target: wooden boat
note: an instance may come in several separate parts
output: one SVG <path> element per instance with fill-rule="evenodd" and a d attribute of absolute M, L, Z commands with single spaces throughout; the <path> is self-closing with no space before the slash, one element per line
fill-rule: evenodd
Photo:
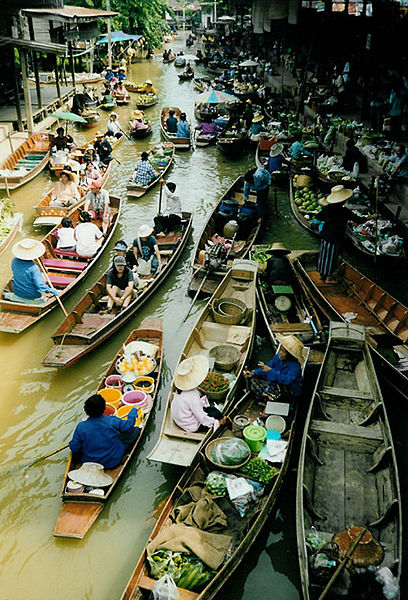
<path fill-rule="evenodd" d="M 22 231 L 21 230 L 23 223 L 23 213 L 17 211 L 16 213 L 2 217 L 0 221 L 0 254 L 4 252 L 10 245 L 14 239 L 18 231 Z"/>
<path fill-rule="evenodd" d="M 207 276 L 200 292 L 201 297 L 213 294 L 226 272 L 232 265 L 234 258 L 246 259 L 260 231 L 260 223 L 255 222 L 248 232 L 242 229 L 244 239 L 235 241 L 234 246 L 226 260 L 218 261 L 217 268 L 209 272 L 203 268 L 205 260 L 204 253 L 210 249 L 211 244 L 226 241 L 222 236 L 224 225 L 229 219 L 236 219 L 238 207 L 243 206 L 244 202 L 243 195 L 244 179 L 241 175 L 223 195 L 208 219 L 195 246 L 191 263 L 193 272 L 188 291 L 189 295 L 195 295 L 203 282 L 203 278 Z M 256 193 L 250 192 L 248 206 L 252 205 L 255 212 L 256 198 Z M 224 217 L 221 213 L 226 201 L 232 201 L 230 206 L 225 209 L 230 211 L 230 216 Z"/>
<path fill-rule="evenodd" d="M 121 106 L 128 105 L 131 101 L 130 95 L 126 95 L 128 96 L 120 97 L 116 97 L 116 102 L 118 106 Z"/>
<path fill-rule="evenodd" d="M 46 194 L 34 208 L 36 209 L 37 217 L 32 225 L 37 226 L 53 227 L 59 224 L 62 218 L 66 216 L 79 206 L 84 203 L 85 197 L 81 197 L 81 199 L 74 204 L 68 207 L 53 207 L 49 205 L 52 199 L 52 190 Z M 110 175 L 112 168 L 112 162 L 110 162 L 106 168 L 101 179 L 102 187 L 104 187 Z"/>
<path fill-rule="evenodd" d="M 173 144 L 167 142 L 163 144 L 157 144 L 148 152 L 149 156 L 149 160 L 156 153 L 159 147 L 163 146 L 167 149 L 171 149 L 171 153 L 167 155 L 169 159 L 166 165 L 159 166 L 161 165 L 156 166 L 156 171 L 158 172 L 158 176 L 147 186 L 143 186 L 134 182 L 132 178 L 128 180 L 127 189 L 127 196 L 135 198 L 139 198 L 145 194 L 149 190 L 156 185 L 169 169 L 173 161 L 175 149 Z"/>
<path fill-rule="evenodd" d="M 0 190 L 12 190 L 16 189 L 30 181 L 40 173 L 44 169 L 48 162 L 50 157 L 50 143 L 53 136 L 47 133 L 38 133 L 31 136 L 18 147 L 0 166 Z"/>
<path fill-rule="evenodd" d="M 88 290 L 69 314 L 62 322 L 52 336 L 54 345 L 41 363 L 49 367 L 68 367 L 110 338 L 125 322 L 134 317 L 145 302 L 154 294 L 173 268 L 183 252 L 191 232 L 193 214 L 184 212 L 180 231 L 173 235 L 169 235 L 157 238 L 162 261 L 162 268 L 159 275 L 146 276 L 142 278 L 144 287 L 139 291 L 127 308 L 107 314 L 99 315 L 100 311 L 107 299 L 106 294 L 106 280 L 107 272 Z"/>
<path fill-rule="evenodd" d="M 209 145 L 213 145 L 216 143 L 217 139 L 217 135 L 202 134 L 198 129 L 194 133 L 194 143 L 196 147 L 208 147 Z"/>
<path fill-rule="evenodd" d="M 169 110 L 174 110 L 175 114 L 174 116 L 179 120 L 182 111 L 177 107 L 163 107 L 161 111 L 160 117 L 161 131 L 163 137 L 174 144 L 176 150 L 186 150 L 190 149 L 191 143 L 191 133 L 189 137 L 177 137 L 176 134 L 172 134 L 168 133 L 167 128 L 166 121 L 169 115 Z"/>
<path fill-rule="evenodd" d="M 244 528 L 245 534 L 241 537 L 234 538 L 234 552 L 222 565 L 206 585 L 200 592 L 194 592 L 178 587 L 179 600 L 208 600 L 213 599 L 248 554 L 271 513 L 287 472 L 289 461 L 292 451 L 294 436 L 296 429 L 296 416 L 292 423 L 289 435 L 285 458 L 281 464 L 273 464 L 279 470 L 266 487 L 264 495 L 260 498 L 255 511 L 251 511 L 244 516 L 246 523 Z M 151 576 L 147 560 L 147 548 L 149 543 L 154 540 L 171 524 L 175 509 L 186 502 L 182 500 L 183 492 L 196 483 L 205 480 L 209 472 L 215 469 L 211 467 L 205 456 L 205 451 L 210 442 L 220 437 L 224 437 L 234 435 L 226 426 L 220 426 L 217 431 L 208 437 L 200 451 L 196 454 L 190 467 L 185 471 L 165 505 L 150 536 L 149 541 L 141 555 L 120 600 L 142 600 L 148 598 L 155 581 Z M 244 415 L 251 419 L 255 419 L 261 412 L 261 405 L 254 402 L 252 397 L 247 394 L 239 400 L 228 414 L 231 421 L 239 414 Z M 237 513 L 231 515 L 231 519 L 239 518 Z M 224 509 L 224 504 L 219 506 Z"/>
<path fill-rule="evenodd" d="M 63 300 L 74 291 L 87 275 L 109 243 L 118 222 L 121 206 L 121 200 L 114 196 L 110 196 L 110 200 L 112 219 L 110 227 L 97 253 L 91 258 L 80 257 L 74 252 L 54 250 L 55 232 L 59 225 L 51 231 L 41 240 L 46 247 L 46 252 L 40 260 L 47 272 L 52 284 L 59 292 L 59 298 Z M 15 302 L 4 297 L 5 292 L 12 292 L 12 277 L 1 292 L 0 303 L 1 308 L 0 317 L 0 331 L 10 333 L 21 333 L 44 317 L 59 304 L 54 295 L 43 304 Z M 69 214 L 75 228 L 78 221 L 80 209 L 76 208 Z M 94 221 L 97 225 L 101 225 L 100 221 Z"/>
<path fill-rule="evenodd" d="M 194 78 L 194 71 L 188 72 L 189 71 L 185 71 L 177 75 L 180 81 L 190 80 Z"/>
<path fill-rule="evenodd" d="M 177 57 L 176 55 L 174 62 L 174 66 L 178 68 L 184 68 L 186 65 L 186 60 L 184 56 L 180 55 L 178 55 Z"/>
<path fill-rule="evenodd" d="M 255 294 L 257 265 L 254 261 L 235 260 L 231 270 L 227 273 L 215 292 L 213 297 L 207 304 L 193 328 L 181 354 L 179 362 L 191 356 L 201 354 L 208 356 L 211 349 L 222 344 L 231 344 L 240 351 L 239 361 L 231 372 L 235 376 L 224 400 L 224 413 L 228 410 L 238 384 L 239 379 L 251 350 L 255 331 L 255 307 L 256 301 Z M 184 466 L 189 466 L 206 435 L 206 431 L 200 431 L 193 433 L 184 431 L 175 424 L 171 415 L 171 404 L 175 391 L 174 380 L 173 380 L 161 429 L 159 439 L 148 458 L 155 461 Z M 232 325 L 216 322 L 213 316 L 213 303 L 224 298 L 235 299 L 244 303 L 247 310 L 240 325 Z"/>
<path fill-rule="evenodd" d="M 150 120 L 147 120 L 148 127 L 145 129 L 139 130 L 141 129 L 129 131 L 129 135 L 133 138 L 138 139 L 142 139 L 149 136 L 152 132 L 152 128 Z"/>
<path fill-rule="evenodd" d="M 200 92 L 204 92 L 204 91 L 207 87 L 211 85 L 211 80 L 210 80 L 206 78 L 194 78 L 193 84 L 195 89 Z"/>
<path fill-rule="evenodd" d="M 149 108 L 157 104 L 159 99 L 157 95 L 144 93 L 145 94 L 139 94 L 139 95 L 136 99 L 136 105 L 138 108 L 143 109 Z"/>
<path fill-rule="evenodd" d="M 100 114 L 95 110 L 90 109 L 86 109 L 81 113 L 81 117 L 85 119 L 87 121 L 84 124 L 78 123 L 82 128 L 82 126 L 86 128 L 91 128 L 96 126 L 100 119 Z"/>
<path fill-rule="evenodd" d="M 53 157 L 52 153 L 50 157 L 49 168 L 52 174 L 58 178 L 60 177 L 61 173 L 64 169 L 66 165 L 59 163 L 53 161 Z M 125 139 L 123 135 L 119 139 L 114 136 L 105 136 L 105 140 L 107 138 L 113 150 Z M 82 156 L 86 154 L 86 149 L 91 145 L 93 146 L 97 140 L 96 136 L 91 141 L 84 144 L 78 147 L 73 147 L 72 151 L 78 150 L 82 152 Z M 70 155 L 68 157 L 72 160 L 77 160 Z M 77 167 L 78 170 L 78 164 Z"/>
<path fill-rule="evenodd" d="M 227 135 L 223 132 L 218 135 L 216 145 L 223 153 L 232 158 L 242 155 L 242 153 L 246 151 L 248 147 L 249 140 L 247 132 L 239 132 L 233 135 Z"/>
<path fill-rule="evenodd" d="M 318 599 L 353 540 L 351 527 L 365 527 L 378 543 L 377 548 L 367 535 L 364 541 L 365 552 L 359 556 L 357 551 L 351 558 L 350 581 L 368 590 L 367 569 L 370 562 L 392 569 L 399 584 L 402 562 L 401 508 L 400 487 L 394 446 L 385 405 L 365 338 L 364 327 L 353 324 L 331 323 L 329 343 L 306 420 L 298 466 L 296 510 L 297 541 L 303 596 L 305 600 Z M 339 577 L 333 587 L 339 588 L 341 594 L 334 597 L 355 598 L 359 595 Z M 315 561 L 318 553 L 328 557 L 335 563 L 332 568 L 325 568 L 325 577 Z M 310 535 L 320 535 L 327 543 L 319 549 L 313 549 L 308 541 Z M 372 544 L 370 552 L 365 543 Z M 359 567 L 357 574 L 353 567 Z"/>
<path fill-rule="evenodd" d="M 108 487 L 103 489 L 105 495 L 97 497 L 86 491 L 80 493 L 66 492 L 67 484 L 70 480 L 68 476 L 69 471 L 79 468 L 81 463 L 76 461 L 71 453 L 66 468 L 64 476 L 61 495 L 62 499 L 62 505 L 57 520 L 53 536 L 83 539 L 103 509 L 116 487 L 119 481 L 132 459 L 141 440 L 157 396 L 161 374 L 163 347 L 162 319 L 147 319 L 143 321 L 140 327 L 132 332 L 126 340 L 125 345 L 135 342 L 146 342 L 157 347 L 157 352 L 155 356 L 156 364 L 155 370 L 149 376 L 154 379 L 154 391 L 151 397 L 149 411 L 143 414 L 142 418 L 138 424 L 141 429 L 140 434 L 135 443 L 121 461 L 120 465 L 113 469 L 106 469 L 105 472 L 112 477 L 113 483 Z M 117 373 L 115 365 L 117 361 L 123 354 L 123 346 L 116 355 L 107 370 L 98 387 L 97 392 L 105 387 L 105 381 L 108 376 Z"/>
<path fill-rule="evenodd" d="M 168 59 L 164 59 L 163 57 L 162 62 L 166 64 L 169 63 L 173 62 L 175 60 L 176 56 L 177 55 L 171 54 L 173 55 L 170 55 Z"/>

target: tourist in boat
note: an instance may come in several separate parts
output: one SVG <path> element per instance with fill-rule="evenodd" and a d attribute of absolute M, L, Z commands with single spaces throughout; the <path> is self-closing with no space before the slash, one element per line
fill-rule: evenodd
<path fill-rule="evenodd" d="M 276 334 L 276 338 L 280 344 L 279 350 L 275 355 L 272 360 L 267 363 L 259 362 L 259 368 L 252 371 L 245 369 L 243 373 L 245 378 L 249 379 L 249 386 L 251 391 L 260 399 L 275 400 L 279 398 L 299 398 L 302 390 L 302 367 L 304 363 L 303 351 L 303 345 L 295 336 Z"/>
<path fill-rule="evenodd" d="M 52 141 L 52 152 L 68 149 L 69 150 L 72 146 L 74 142 L 73 138 L 69 134 L 65 135 L 63 127 L 59 127 L 56 131 L 56 135 Z"/>
<path fill-rule="evenodd" d="M 295 140 L 292 144 L 289 150 L 291 158 L 295 160 L 299 160 L 307 157 L 311 157 L 314 155 L 306 149 L 301 141 L 302 137 L 302 133 L 300 132 L 294 135 Z"/>
<path fill-rule="evenodd" d="M 216 134 L 217 128 L 216 124 L 212 118 L 211 115 L 206 115 L 203 122 L 196 126 L 196 130 L 200 131 L 200 135 L 214 137 Z"/>
<path fill-rule="evenodd" d="M 197 355 L 186 359 L 181 362 L 178 367 L 174 379 L 175 393 L 170 408 L 172 417 L 175 424 L 185 431 L 192 432 L 197 432 L 201 427 L 217 429 L 221 425 L 225 423 L 226 419 L 219 410 L 211 406 L 206 396 L 202 396 L 197 388 L 199 387 L 206 377 L 209 371 L 209 362 L 207 357 L 203 355 Z"/>
<path fill-rule="evenodd" d="M 167 50 L 165 49 L 163 53 L 163 61 L 168 61 L 169 59 L 169 54 Z"/>
<path fill-rule="evenodd" d="M 189 125 L 187 119 L 186 113 L 182 112 L 181 114 L 180 112 L 180 120 L 178 121 L 177 128 L 177 134 L 176 134 L 178 138 L 189 138 L 190 136 L 190 130 Z"/>
<path fill-rule="evenodd" d="M 153 227 L 144 223 L 138 230 L 138 237 L 135 238 L 133 242 L 133 250 L 135 257 L 138 261 L 138 272 L 141 274 L 148 274 L 148 272 L 152 272 L 159 273 L 161 270 L 161 257 L 157 241 L 153 234 Z"/>
<path fill-rule="evenodd" d="M 158 177 L 158 174 L 148 160 L 149 156 L 147 152 L 142 152 L 141 156 L 141 160 L 136 163 L 135 169 L 133 175 L 133 180 L 137 185 L 147 186 L 154 180 Z"/>
<path fill-rule="evenodd" d="M 157 93 L 155 89 L 151 80 L 146 80 L 143 86 L 138 89 L 140 90 L 138 90 L 140 93 L 153 94 L 157 96 Z"/>
<path fill-rule="evenodd" d="M 107 125 L 107 132 L 104 134 L 107 136 L 112 136 L 119 139 L 123 136 L 122 129 L 119 122 L 117 113 L 113 112 L 109 115 L 109 119 Z"/>
<path fill-rule="evenodd" d="M 59 182 L 54 187 L 51 193 L 50 207 L 68 207 L 74 204 L 80 200 L 80 193 L 76 184 L 74 181 L 75 179 L 74 173 L 68 170 L 64 169 L 61 173 Z"/>
<path fill-rule="evenodd" d="M 119 83 L 116 83 L 113 89 L 113 95 L 116 100 L 122 101 L 126 100 L 130 100 L 130 97 L 123 83 L 117 82 Z"/>
<path fill-rule="evenodd" d="M 157 215 L 154 219 L 156 233 L 158 237 L 174 233 L 180 227 L 182 216 L 181 202 L 178 194 L 176 194 L 176 184 L 173 182 L 167 182 L 167 184 L 163 178 L 161 181 L 164 198 L 164 209 L 162 213 Z"/>
<path fill-rule="evenodd" d="M 137 272 L 138 262 L 134 254 L 133 250 L 129 249 L 128 244 L 123 240 L 118 240 L 113 249 L 115 253 L 114 259 L 117 256 L 121 256 L 125 258 L 127 267 L 133 272 L 135 284 L 135 288 L 138 288 L 140 285 L 140 281 Z"/>
<path fill-rule="evenodd" d="M 104 138 L 104 134 L 99 130 L 96 134 L 96 140 L 94 145 L 95 150 L 99 156 L 100 162 L 100 166 L 106 166 L 113 160 L 112 153 L 112 147 L 108 140 Z"/>
<path fill-rule="evenodd" d="M 270 286 L 277 285 L 290 285 L 292 280 L 292 270 L 289 262 L 286 256 L 291 253 L 280 241 L 272 244 L 271 248 L 265 251 L 269 256 L 267 262 L 265 276 Z"/>
<path fill-rule="evenodd" d="M 45 253 L 46 249 L 42 242 L 29 238 L 25 238 L 13 245 L 12 252 L 14 257 L 11 264 L 13 275 L 12 292 L 4 291 L 4 298 L 8 300 L 17 302 L 41 304 L 47 302 L 54 295 L 58 295 L 58 291 L 48 285 L 44 282 L 44 278 L 39 267 L 34 261 L 40 258 Z"/>
<path fill-rule="evenodd" d="M 259 218 L 263 218 L 269 192 L 269 188 L 271 184 L 271 174 L 264 168 L 259 168 L 255 169 L 252 169 L 246 172 L 244 176 L 244 200 L 248 202 L 250 190 L 256 191 L 257 199 L 256 207 Z"/>
<path fill-rule="evenodd" d="M 111 218 L 109 194 L 107 190 L 103 189 L 101 180 L 92 180 L 89 185 L 89 191 L 86 197 L 84 205 L 84 211 L 88 211 L 93 219 L 97 219 L 102 221 L 102 229 L 103 235 L 106 235 L 111 222 Z"/>
<path fill-rule="evenodd" d="M 96 224 L 92 223 L 92 219 L 90 213 L 86 211 L 81 211 L 79 217 L 79 222 L 75 228 L 76 250 L 77 254 L 84 257 L 93 257 L 100 247 L 103 239 L 103 234 Z"/>
<path fill-rule="evenodd" d="M 85 153 L 83 157 L 85 167 L 90 162 L 91 162 L 94 168 L 99 171 L 100 159 L 100 158 L 92 144 L 90 144 L 86 149 Z"/>
<path fill-rule="evenodd" d="M 56 248 L 59 250 L 74 251 L 76 250 L 76 245 L 75 232 L 71 218 L 67 217 L 63 217 L 61 221 L 61 227 L 57 229 L 54 234 L 57 239 L 57 244 Z"/>
<path fill-rule="evenodd" d="M 106 310 L 103 312 L 111 312 L 114 306 L 120 309 L 127 307 L 131 301 L 134 289 L 134 278 L 132 270 L 127 267 L 126 260 L 123 256 L 115 256 L 113 260 L 113 266 L 108 272 L 106 282 L 106 288 L 108 296 L 108 302 Z"/>
<path fill-rule="evenodd" d="M 130 410 L 126 421 L 115 416 L 105 416 L 106 403 L 104 398 L 98 394 L 94 394 L 85 401 L 84 409 L 88 418 L 77 425 L 69 446 L 74 456 L 74 460 L 83 463 L 91 462 L 101 464 L 107 469 L 115 468 L 120 464 L 125 453 L 136 441 L 140 433 L 140 428 L 134 425 L 139 412 L 135 407 Z"/>
<path fill-rule="evenodd" d="M 283 165 L 289 165 L 289 163 L 282 155 L 283 150 L 284 148 L 282 144 L 277 143 L 271 147 L 268 160 L 266 166 L 267 169 L 270 173 L 282 171 Z"/>
<path fill-rule="evenodd" d="M 175 116 L 175 111 L 172 109 L 170 109 L 168 118 L 166 120 L 167 132 L 170 134 L 177 134 L 178 119 Z"/>
<path fill-rule="evenodd" d="M 144 121 L 144 117 L 143 112 L 139 110 L 136 110 L 132 112 L 132 116 L 133 120 L 130 126 L 130 133 L 131 133 L 135 131 L 144 131 L 148 128 L 148 124 Z"/>

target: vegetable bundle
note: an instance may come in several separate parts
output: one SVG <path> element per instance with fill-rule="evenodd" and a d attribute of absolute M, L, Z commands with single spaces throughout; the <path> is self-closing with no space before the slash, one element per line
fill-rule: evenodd
<path fill-rule="evenodd" d="M 194 591 L 204 586 L 208 581 L 214 577 L 216 571 L 212 570 L 205 566 L 203 562 L 195 556 L 185 553 L 175 552 L 168 550 L 160 550 L 147 557 L 150 567 L 150 574 L 155 579 L 160 579 L 163 575 L 167 574 L 173 578 L 177 586 L 192 591 Z"/>
<path fill-rule="evenodd" d="M 216 392 L 227 389 L 229 385 L 228 380 L 222 375 L 216 373 L 210 372 L 206 377 L 204 381 L 200 384 L 200 388 L 204 393 L 211 392 Z"/>
<path fill-rule="evenodd" d="M 279 470 L 271 465 L 266 461 L 257 457 L 250 460 L 240 470 L 243 474 L 251 479 L 255 480 L 266 486 L 273 477 Z"/>

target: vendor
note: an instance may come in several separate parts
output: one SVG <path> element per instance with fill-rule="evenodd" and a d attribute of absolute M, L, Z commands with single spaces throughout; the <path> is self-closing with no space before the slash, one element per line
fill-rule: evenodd
<path fill-rule="evenodd" d="M 80 193 L 77 186 L 74 181 L 75 177 L 73 172 L 65 169 L 60 173 L 60 180 L 51 191 L 51 199 L 49 205 L 51 207 L 67 207 L 71 206 L 80 200 Z"/>
<path fill-rule="evenodd" d="M 115 468 L 120 464 L 125 453 L 136 441 L 140 433 L 140 428 L 135 426 L 135 422 L 139 412 L 135 407 L 130 410 L 126 421 L 115 416 L 105 416 L 106 403 L 104 398 L 98 394 L 94 394 L 85 401 L 84 409 L 88 418 L 77 425 L 69 446 L 74 455 L 81 463 L 92 462 L 101 464 L 108 469 Z"/>
<path fill-rule="evenodd" d="M 197 355 L 186 359 L 181 362 L 178 367 L 174 379 L 174 385 L 176 389 L 170 406 L 172 418 L 176 424 L 185 431 L 194 432 L 198 431 L 202 427 L 217 429 L 219 425 L 225 424 L 225 419 L 218 410 L 211 406 L 206 396 L 201 396 L 197 388 L 205 379 L 209 371 L 209 362 L 207 357 L 203 355 Z"/>
<path fill-rule="evenodd" d="M 269 188 L 271 184 L 271 174 L 264 168 L 261 167 L 256 169 L 252 169 L 246 172 L 244 176 L 244 200 L 248 202 L 250 190 L 256 191 L 257 199 L 257 204 L 256 204 L 258 216 L 260 219 L 264 217 L 265 208 L 269 192 Z"/>
<path fill-rule="evenodd" d="M 84 210 L 90 213 L 91 217 L 102 221 L 102 229 L 103 235 L 106 235 L 111 222 L 110 200 L 108 191 L 102 188 L 102 181 L 100 180 L 92 180 L 89 185 L 89 192 L 87 193 L 84 205 Z"/>
<path fill-rule="evenodd" d="M 211 116 L 212 115 L 206 115 L 203 122 L 196 126 L 196 130 L 200 131 L 200 135 L 206 136 L 210 136 L 212 137 L 216 135 L 217 126 Z"/>
<path fill-rule="evenodd" d="M 147 152 L 142 152 L 140 161 L 136 162 L 135 169 L 133 175 L 133 181 L 137 184 L 143 186 L 147 186 L 158 177 L 158 174 L 153 167 L 149 161 L 149 156 Z"/>
<path fill-rule="evenodd" d="M 300 132 L 295 134 L 295 140 L 290 148 L 290 154 L 291 158 L 295 160 L 299 160 L 308 156 L 312 158 L 313 154 L 306 150 L 303 145 L 301 141 L 302 137 L 302 133 Z"/>
<path fill-rule="evenodd" d="M 268 160 L 266 167 L 270 173 L 282 171 L 283 165 L 290 164 L 286 160 L 282 155 L 282 153 L 284 148 L 282 144 L 277 143 L 271 147 Z"/>
<path fill-rule="evenodd" d="M 46 249 L 42 242 L 29 238 L 25 238 L 13 245 L 12 252 L 14 257 L 11 264 L 13 275 L 13 292 L 5 291 L 4 298 L 15 302 L 42 304 L 46 302 L 54 295 L 58 295 L 58 291 L 47 285 L 44 281 L 43 276 L 39 267 L 34 261 L 39 258 L 45 253 Z"/>
<path fill-rule="evenodd" d="M 164 195 L 164 209 L 162 213 L 157 215 L 154 219 L 155 227 L 158 236 L 163 236 L 176 231 L 180 226 L 182 218 L 181 202 L 178 194 L 176 194 L 176 184 L 172 182 L 166 183 L 164 179 L 159 180 L 164 188 L 162 188 Z"/>
<path fill-rule="evenodd" d="M 260 114 L 256 114 L 252 119 L 252 123 L 250 129 L 250 140 L 253 141 L 259 141 L 261 132 L 266 130 L 265 129 L 263 124 L 264 116 Z"/>
<path fill-rule="evenodd" d="M 115 256 L 113 260 L 113 267 L 107 272 L 106 287 L 108 298 L 108 302 L 106 310 L 101 312 L 110 313 L 115 305 L 119 309 L 126 308 L 130 303 L 134 288 L 134 277 L 132 271 L 127 267 L 126 260 L 123 256 Z"/>
<path fill-rule="evenodd" d="M 142 111 L 138 110 L 134 110 L 131 115 L 133 120 L 132 121 L 130 125 L 130 133 L 134 132 L 135 131 L 144 131 L 148 129 L 148 125 L 144 120 L 144 116 Z"/>
<path fill-rule="evenodd" d="M 157 93 L 155 89 L 151 80 L 146 80 L 143 86 L 138 89 L 140 90 L 138 90 L 140 93 L 153 94 L 157 96 Z"/>
<path fill-rule="evenodd" d="M 133 252 L 139 264 L 142 260 L 146 263 L 151 263 L 151 271 L 159 273 L 161 269 L 161 258 L 159 249 L 156 238 L 153 235 L 153 229 L 150 225 L 144 224 L 139 228 L 138 235 L 133 242 Z"/>
<path fill-rule="evenodd" d="M 348 139 L 346 143 L 346 150 L 345 154 L 343 158 L 343 166 L 347 171 L 351 173 L 354 178 L 357 178 L 360 172 L 367 172 L 367 160 L 365 156 L 359 151 L 355 144 L 354 140 Z"/>
<path fill-rule="evenodd" d="M 119 139 L 123 136 L 122 129 L 119 122 L 117 113 L 113 112 L 109 115 L 109 119 L 107 125 L 107 131 L 105 135 L 108 136 L 113 136 Z"/>
<path fill-rule="evenodd" d="M 286 257 L 291 252 L 285 248 L 284 244 L 280 242 L 276 242 L 271 247 L 271 248 L 265 251 L 269 256 L 266 269 L 265 274 L 270 286 L 277 285 L 290 285 L 293 277 L 292 269 L 288 260 Z"/>
<path fill-rule="evenodd" d="M 303 351 L 303 345 L 294 335 L 288 335 L 276 334 L 276 338 L 280 344 L 280 348 L 271 361 L 266 364 L 259 362 L 260 367 L 252 371 L 244 370 L 244 377 L 248 378 L 250 388 L 257 398 L 269 400 L 276 400 L 279 396 L 288 395 L 294 398 L 298 398 L 301 394 L 302 380 L 302 369 L 304 362 Z"/>
<path fill-rule="evenodd" d="M 115 84 L 115 85 L 112 92 L 114 98 L 120 101 L 130 100 L 130 96 L 127 91 L 126 88 L 123 83 L 119 82 Z"/>

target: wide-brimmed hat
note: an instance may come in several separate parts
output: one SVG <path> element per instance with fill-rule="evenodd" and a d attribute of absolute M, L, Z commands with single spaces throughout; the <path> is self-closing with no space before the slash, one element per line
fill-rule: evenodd
<path fill-rule="evenodd" d="M 351 189 L 347 189 L 342 185 L 338 185 L 331 188 L 331 193 L 327 196 L 326 200 L 328 204 L 333 204 L 345 202 L 348 199 L 353 195 L 353 191 Z"/>
<path fill-rule="evenodd" d="M 87 146 L 86 149 L 87 153 L 90 150 L 95 151 L 95 149 L 93 145 L 91 144 Z"/>
<path fill-rule="evenodd" d="M 152 85 L 153 85 L 151 80 L 149 79 L 147 80 L 145 80 L 145 84 Z"/>
<path fill-rule="evenodd" d="M 150 236 L 153 232 L 153 228 L 151 225 L 145 224 L 141 226 L 140 225 L 138 232 L 138 236 L 143 238 L 146 237 Z"/>
<path fill-rule="evenodd" d="M 64 174 L 72 181 L 76 180 L 75 179 L 75 176 L 73 172 L 64 169 L 64 170 L 61 171 L 60 175 Z"/>
<path fill-rule="evenodd" d="M 100 131 L 97 131 L 95 134 L 96 139 L 97 138 L 102 137 L 104 137 L 104 133 Z"/>
<path fill-rule="evenodd" d="M 111 485 L 113 481 L 112 477 L 105 473 L 103 465 L 92 462 L 86 462 L 78 469 L 68 472 L 68 477 L 73 481 L 87 486 L 98 487 L 105 487 Z"/>
<path fill-rule="evenodd" d="M 253 117 L 252 122 L 253 123 L 257 123 L 263 120 L 264 118 L 264 116 L 260 114 L 257 114 Z"/>
<path fill-rule="evenodd" d="M 73 150 L 70 153 L 72 157 L 80 157 L 84 154 L 83 153 L 81 150 L 77 149 Z"/>
<path fill-rule="evenodd" d="M 92 180 L 89 186 L 91 189 L 95 189 L 100 190 L 102 186 L 102 180 L 100 179 L 95 179 L 97 180 Z"/>
<path fill-rule="evenodd" d="M 113 113 L 110 113 L 109 117 L 114 117 L 112 116 L 118 117 L 118 114 L 115 112 L 111 112 Z"/>
<path fill-rule="evenodd" d="M 302 342 L 292 335 L 285 335 L 276 333 L 276 339 L 285 349 L 290 354 L 299 361 L 302 366 L 303 366 L 305 359 L 302 352 L 303 348 Z"/>
<path fill-rule="evenodd" d="M 131 116 L 135 119 L 142 119 L 143 117 L 143 113 L 139 110 L 134 110 L 131 114 Z"/>
<path fill-rule="evenodd" d="M 271 247 L 265 251 L 268 254 L 275 254 L 279 253 L 285 255 L 290 253 L 290 250 L 287 249 L 282 242 L 275 242 L 277 243 L 273 243 Z"/>
<path fill-rule="evenodd" d="M 252 102 L 249 98 L 248 100 L 247 98 L 246 103 L 251 104 L 252 104 Z"/>
<path fill-rule="evenodd" d="M 174 379 L 174 383 L 177 388 L 183 391 L 187 390 L 191 390 L 199 386 L 203 382 L 209 371 L 209 361 L 207 357 L 203 355 L 197 355 L 186 359 L 181 362 L 178 367 Z"/>
<path fill-rule="evenodd" d="M 271 147 L 269 154 L 270 157 L 274 157 L 279 156 L 282 152 L 284 148 L 282 144 L 276 144 Z"/>
<path fill-rule="evenodd" d="M 17 258 L 24 260 L 33 260 L 40 257 L 44 254 L 46 250 L 45 245 L 41 242 L 37 240 L 30 238 L 25 238 L 13 244 L 12 251 L 13 255 Z"/>

